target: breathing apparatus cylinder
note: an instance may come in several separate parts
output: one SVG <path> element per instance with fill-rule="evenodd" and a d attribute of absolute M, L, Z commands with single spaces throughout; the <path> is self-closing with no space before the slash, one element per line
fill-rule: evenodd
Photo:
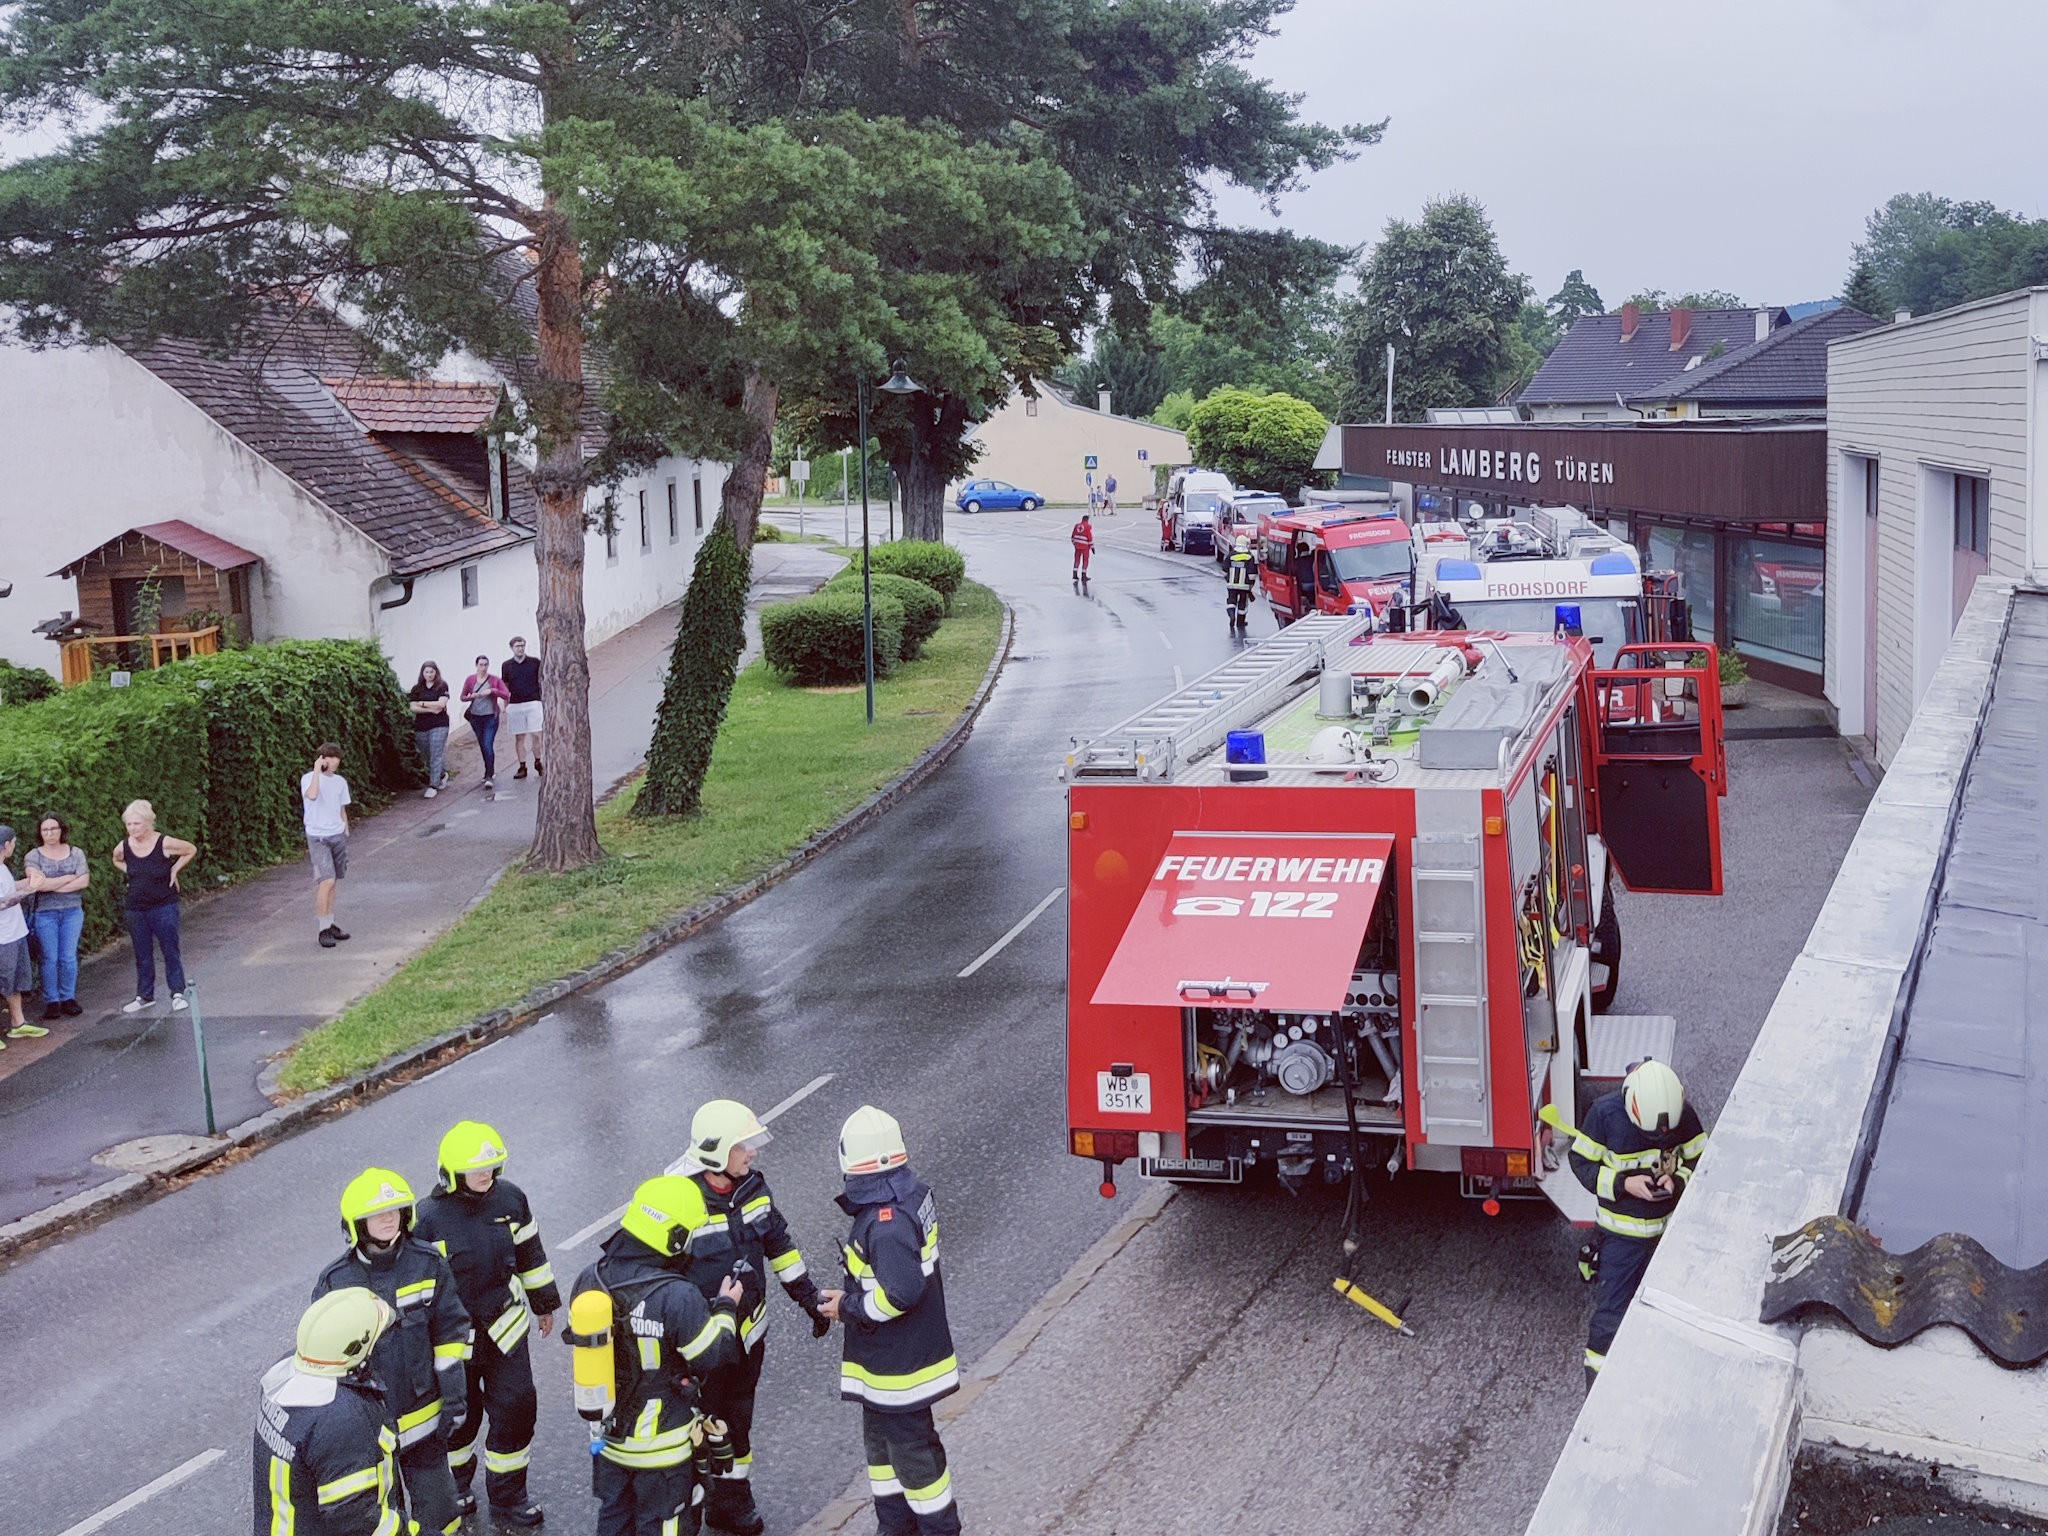
<path fill-rule="evenodd" d="M 612 1412 L 616 1398 L 614 1356 L 612 1347 L 613 1305 L 610 1293 L 602 1289 L 591 1289 L 575 1296 L 571 1302 L 567 1340 L 571 1345 L 575 1403 L 578 1415 L 592 1426 L 593 1434 Z"/>

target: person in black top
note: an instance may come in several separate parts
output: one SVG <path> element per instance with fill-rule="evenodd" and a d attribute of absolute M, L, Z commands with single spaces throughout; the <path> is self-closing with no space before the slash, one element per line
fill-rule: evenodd
<path fill-rule="evenodd" d="M 417 681 L 408 694 L 417 744 L 428 769 L 429 783 L 424 793 L 424 798 L 434 798 L 447 779 L 443 765 L 449 721 L 448 708 L 450 690 L 436 663 L 428 660 L 420 668 Z"/>
<path fill-rule="evenodd" d="M 526 778 L 530 740 L 533 770 L 537 774 L 543 771 L 540 753 L 543 716 L 541 693 L 541 664 L 538 658 L 527 657 L 525 638 L 516 636 L 509 642 L 513 655 L 502 664 L 500 675 L 509 693 L 504 727 L 514 734 L 514 746 L 519 761 L 514 779 Z"/>
<path fill-rule="evenodd" d="M 138 995 L 121 1010 L 131 1015 L 154 1003 L 155 965 L 152 942 L 161 950 L 173 1011 L 187 1008 L 186 983 L 179 942 L 178 875 L 197 853 L 195 844 L 157 832 L 153 807 L 145 800 L 135 800 L 122 813 L 127 835 L 112 851 L 112 865 L 127 876 L 125 915 L 134 953 Z"/>

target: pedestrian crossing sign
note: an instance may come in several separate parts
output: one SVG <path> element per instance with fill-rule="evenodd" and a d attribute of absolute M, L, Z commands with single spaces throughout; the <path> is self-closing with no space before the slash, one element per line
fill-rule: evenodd
<path fill-rule="evenodd" d="M 1088 470 L 1092 470 L 1098 467 L 1098 455 L 1089 454 L 1085 456 L 1084 469 Z"/>

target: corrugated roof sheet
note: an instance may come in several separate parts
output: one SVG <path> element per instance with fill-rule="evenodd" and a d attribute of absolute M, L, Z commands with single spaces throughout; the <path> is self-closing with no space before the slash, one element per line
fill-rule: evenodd
<path fill-rule="evenodd" d="M 1755 309 L 1695 310 L 1685 345 L 1675 352 L 1670 349 L 1671 311 L 1654 311 L 1641 314 L 1637 334 L 1627 344 L 1621 341 L 1622 318 L 1618 313 L 1581 317 L 1547 358 L 1517 400 L 1528 405 L 1611 402 L 1617 393 L 1626 398 L 1643 398 L 1680 372 L 1694 356 L 1704 356 L 1718 341 L 1726 353 L 1755 343 Z M 1781 324 L 1782 310 L 1773 317 Z"/>
<path fill-rule="evenodd" d="M 500 391 L 494 386 L 480 383 L 448 383 L 443 381 L 357 377 L 322 380 L 354 417 L 372 432 L 475 433 L 483 429 L 495 412 Z"/>

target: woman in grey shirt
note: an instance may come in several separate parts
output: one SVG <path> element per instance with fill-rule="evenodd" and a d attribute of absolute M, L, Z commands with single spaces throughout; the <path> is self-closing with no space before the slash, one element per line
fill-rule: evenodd
<path fill-rule="evenodd" d="M 34 926 L 41 954 L 41 983 L 45 1001 L 44 1020 L 80 1015 L 83 1011 L 75 997 L 78 946 L 83 922 L 83 893 L 90 883 L 84 851 L 70 844 L 68 827 L 61 817 L 51 812 L 39 819 L 38 844 L 25 855 L 26 887 L 35 894 Z"/>

